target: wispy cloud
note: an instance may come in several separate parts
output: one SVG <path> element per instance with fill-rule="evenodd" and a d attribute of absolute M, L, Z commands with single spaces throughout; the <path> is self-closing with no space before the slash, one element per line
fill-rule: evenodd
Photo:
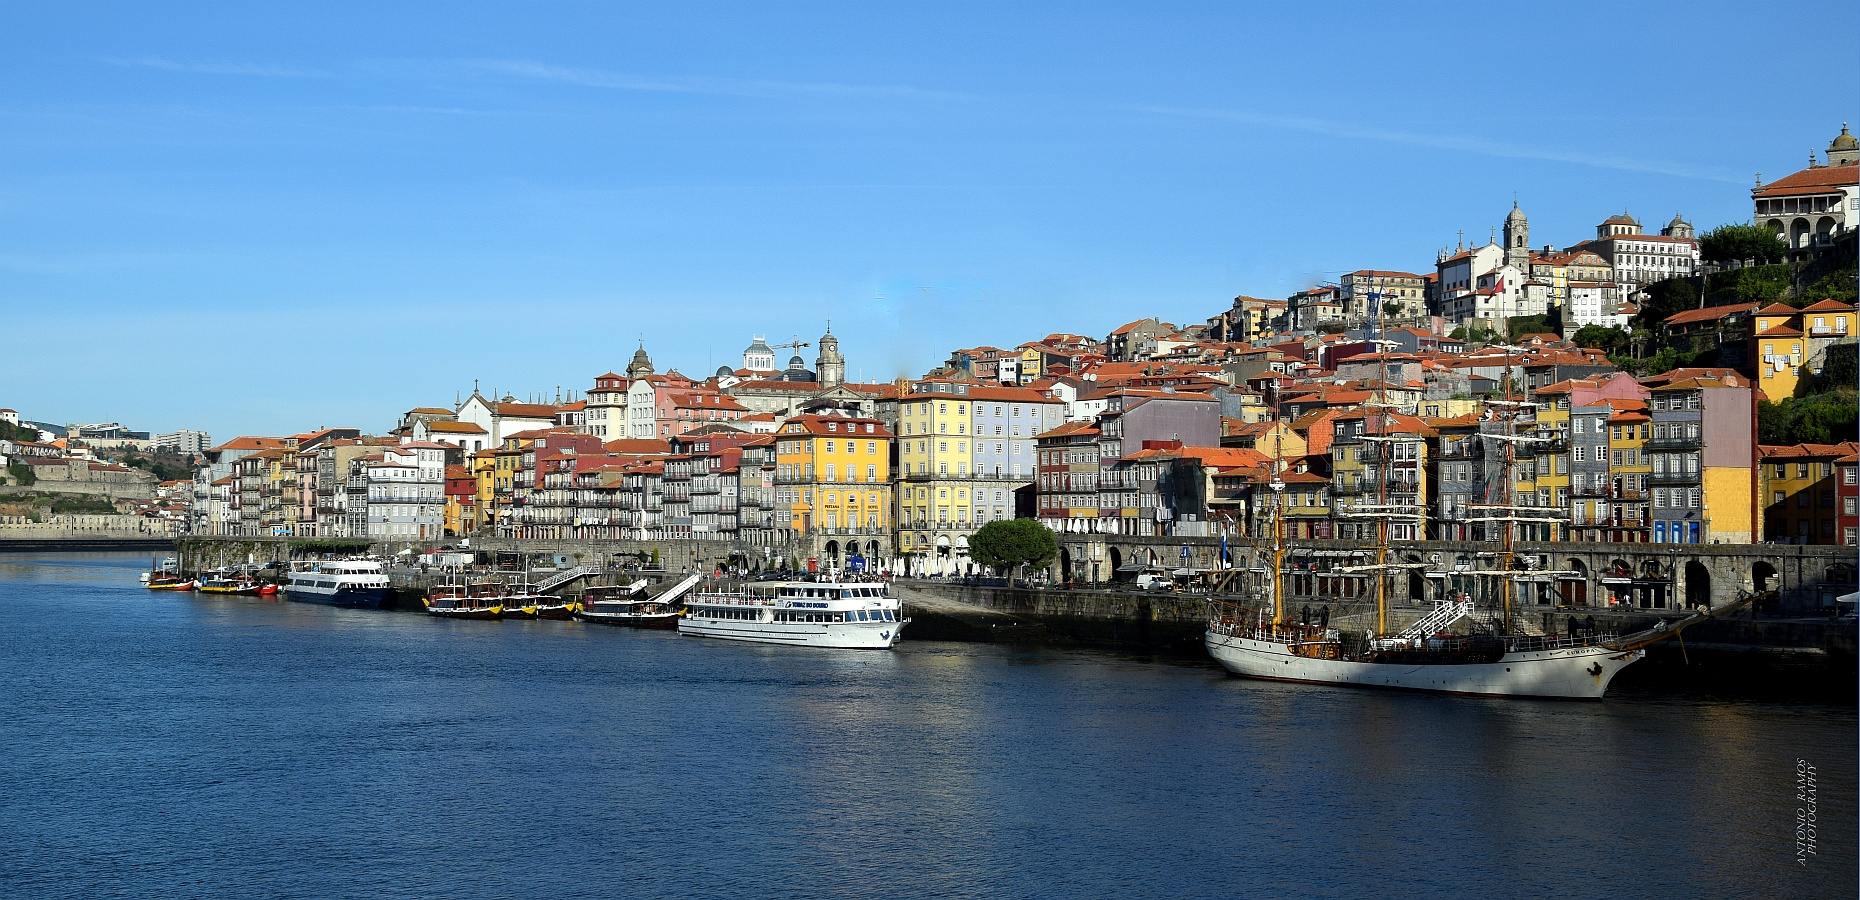
<path fill-rule="evenodd" d="M 889 97 L 907 97 L 942 100 L 970 100 L 983 99 L 977 95 L 896 85 L 867 85 L 824 82 L 797 82 L 773 80 L 706 78 L 657 78 L 610 71 L 569 67 L 519 60 L 475 60 L 464 63 L 469 68 L 523 79 L 629 91 L 678 93 L 757 97 L 822 95 Z"/>
<path fill-rule="evenodd" d="M 1118 108 L 1131 112 L 1242 123 L 1284 130 L 1369 141 L 1452 151 L 1499 158 L 1538 160 L 1726 183 L 1742 184 L 1744 180 L 1727 174 L 1693 167 L 1665 165 L 1646 161 L 1525 145 L 1445 133 L 1419 133 L 1340 123 L 1314 118 L 1266 115 L 1236 110 L 1135 105 L 1125 105 Z"/>
<path fill-rule="evenodd" d="M 129 68 L 144 68 L 186 73 L 237 76 L 304 78 L 328 77 L 330 73 L 319 70 L 244 63 L 208 62 L 185 62 L 153 57 L 138 57 L 134 58 L 107 58 L 102 61 L 112 65 Z"/>

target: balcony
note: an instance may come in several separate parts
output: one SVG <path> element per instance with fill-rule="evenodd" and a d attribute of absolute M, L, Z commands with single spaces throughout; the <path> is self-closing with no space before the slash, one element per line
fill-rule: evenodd
<path fill-rule="evenodd" d="M 1701 447 L 1701 439 L 1696 436 L 1685 436 L 1683 437 L 1666 437 L 1649 439 L 1645 445 L 1650 449 L 1695 449 Z"/>

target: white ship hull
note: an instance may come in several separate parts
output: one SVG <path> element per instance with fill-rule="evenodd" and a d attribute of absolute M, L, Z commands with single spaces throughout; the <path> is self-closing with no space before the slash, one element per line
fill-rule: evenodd
<path fill-rule="evenodd" d="M 905 622 L 803 623 L 716 620 L 687 616 L 678 621 L 679 634 L 740 641 L 813 647 L 829 649 L 890 649 L 899 643 Z"/>
<path fill-rule="evenodd" d="M 899 603 L 880 582 L 819 582 L 754 583 L 741 593 L 697 593 L 688 602 L 685 614 L 678 619 L 679 634 L 718 639 L 830 649 L 890 649 L 898 644 L 908 620 L 901 617 Z"/>
<path fill-rule="evenodd" d="M 1207 651 L 1227 670 L 1239 676 L 1269 680 L 1318 684 L 1331 684 L 1477 695 L 1583 699 L 1601 699 L 1616 673 L 1645 656 L 1645 650 L 1615 650 L 1597 646 L 1576 646 L 1556 649 L 1507 653 L 1496 662 L 1427 664 L 1371 662 L 1309 658 L 1296 655 L 1283 643 L 1209 631 L 1206 636 Z"/>

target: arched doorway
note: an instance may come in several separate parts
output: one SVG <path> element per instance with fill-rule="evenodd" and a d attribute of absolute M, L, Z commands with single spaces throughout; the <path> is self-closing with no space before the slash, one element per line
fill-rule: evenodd
<path fill-rule="evenodd" d="M 1685 601 L 1687 608 L 1698 607 L 1709 608 L 1711 604 L 1709 572 L 1704 565 L 1697 561 L 1687 561 L 1684 571 L 1685 585 Z"/>
<path fill-rule="evenodd" d="M 1588 602 L 1588 571 L 1585 564 L 1580 559 L 1570 558 L 1568 562 L 1568 573 L 1559 577 L 1559 594 L 1562 606 L 1586 606 Z"/>
<path fill-rule="evenodd" d="M 1108 559 L 1110 571 L 1102 576 L 1106 580 L 1115 580 L 1117 576 L 1117 571 L 1122 568 L 1123 562 L 1123 557 L 1121 551 L 1115 546 L 1108 547 Z"/>
<path fill-rule="evenodd" d="M 1069 582 L 1072 576 L 1072 559 L 1069 549 L 1062 546 L 1059 551 L 1058 558 L 1058 580 L 1062 583 Z"/>
<path fill-rule="evenodd" d="M 1752 586 L 1754 592 L 1759 593 L 1778 589 L 1780 585 L 1776 577 L 1776 568 L 1767 561 L 1758 561 L 1752 567 Z"/>

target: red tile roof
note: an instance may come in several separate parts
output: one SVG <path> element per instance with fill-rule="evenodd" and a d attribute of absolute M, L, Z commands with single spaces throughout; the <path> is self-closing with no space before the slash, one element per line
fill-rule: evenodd
<path fill-rule="evenodd" d="M 1686 310 L 1668 317 L 1665 322 L 1669 324 L 1686 324 L 1712 321 L 1740 313 L 1751 312 L 1757 309 L 1758 303 L 1748 303 L 1706 307 L 1701 309 Z"/>
<path fill-rule="evenodd" d="M 1860 167 L 1851 164 L 1838 166 L 1821 166 L 1799 171 L 1753 190 L 1752 198 L 1764 198 L 1827 193 L 1839 187 L 1860 184 Z"/>

